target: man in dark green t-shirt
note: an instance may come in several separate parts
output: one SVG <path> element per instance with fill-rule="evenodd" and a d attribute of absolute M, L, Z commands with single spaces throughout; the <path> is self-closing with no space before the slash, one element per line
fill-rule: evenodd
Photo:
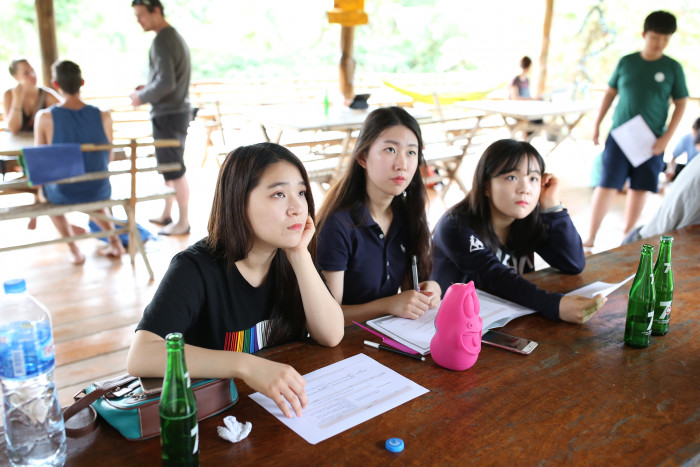
<path fill-rule="evenodd" d="M 645 19 L 643 36 L 645 43 L 642 51 L 625 56 L 620 60 L 610 80 L 608 89 L 603 99 L 593 134 L 594 143 L 599 145 L 599 126 L 617 95 L 619 99 L 613 117 L 612 130 L 640 114 L 657 138 L 651 149 L 654 156 L 636 168 L 631 164 L 611 135 L 607 138 L 603 155 L 603 164 L 601 178 L 592 198 L 592 210 L 589 235 L 583 246 L 592 247 L 599 228 L 612 202 L 616 192 L 622 189 L 626 179 L 631 179 L 626 201 L 624 235 L 628 234 L 636 225 L 645 203 L 647 192 L 657 192 L 658 177 L 663 167 L 663 154 L 682 117 L 687 102 L 688 92 L 682 67 L 678 62 L 662 53 L 676 29 L 676 19 L 671 13 L 656 10 Z M 666 128 L 670 99 L 673 99 L 674 109 L 670 122 Z"/>

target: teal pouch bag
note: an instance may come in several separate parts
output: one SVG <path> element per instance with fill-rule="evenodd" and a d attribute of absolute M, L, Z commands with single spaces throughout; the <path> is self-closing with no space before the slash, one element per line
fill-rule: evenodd
<path fill-rule="evenodd" d="M 94 414 L 90 424 L 79 428 L 66 427 L 66 434 L 73 437 L 85 434 L 93 430 L 96 424 L 96 413 L 129 440 L 144 440 L 160 435 L 160 420 L 159 411 L 160 389 L 144 391 L 140 378 L 126 375 L 92 384 L 74 396 L 76 402 L 62 411 L 66 422 L 74 415 L 86 408 Z M 217 414 L 233 406 L 238 401 L 238 392 L 233 379 L 201 379 L 191 381 L 197 405 L 197 417 L 200 421 Z M 163 381 L 150 378 L 145 381 Z"/>

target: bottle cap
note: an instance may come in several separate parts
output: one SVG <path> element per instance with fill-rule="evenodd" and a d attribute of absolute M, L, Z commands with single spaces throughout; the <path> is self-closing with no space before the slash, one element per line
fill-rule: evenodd
<path fill-rule="evenodd" d="M 404 450 L 404 443 L 402 439 L 398 438 L 391 438 L 385 441 L 385 447 L 388 451 L 393 452 L 400 452 Z"/>
<path fill-rule="evenodd" d="M 6 294 L 15 293 L 21 293 L 26 291 L 26 284 L 24 279 L 12 279 L 4 282 L 4 290 Z"/>

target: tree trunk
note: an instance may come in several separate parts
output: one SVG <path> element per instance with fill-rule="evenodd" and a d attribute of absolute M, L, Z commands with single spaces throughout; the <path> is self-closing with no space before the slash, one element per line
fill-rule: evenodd
<path fill-rule="evenodd" d="M 53 0 L 35 0 L 35 5 L 39 35 L 42 63 L 42 81 L 45 86 L 50 87 L 51 79 L 51 66 L 58 58 L 54 10 L 54 5 Z"/>
<path fill-rule="evenodd" d="M 354 81 L 355 61 L 353 56 L 354 26 L 342 26 L 341 33 L 341 50 L 342 52 L 339 67 L 339 74 L 340 92 L 345 96 L 345 101 L 349 103 L 354 98 Z"/>
<path fill-rule="evenodd" d="M 541 97 L 544 93 L 546 88 L 547 70 L 548 55 L 550 40 L 550 36 L 552 21 L 554 0 L 547 0 L 544 20 L 542 42 L 541 52 L 539 62 L 540 71 L 539 74 L 537 95 Z"/>

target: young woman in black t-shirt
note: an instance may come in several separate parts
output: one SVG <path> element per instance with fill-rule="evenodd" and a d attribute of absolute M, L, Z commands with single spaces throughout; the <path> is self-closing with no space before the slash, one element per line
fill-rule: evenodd
<path fill-rule="evenodd" d="M 138 326 L 127 360 L 127 369 L 131 375 L 149 377 L 162 376 L 165 370 L 166 356 L 164 338 L 169 332 L 181 332 L 185 336 L 187 365 L 191 376 L 197 378 L 241 378 L 253 389 L 271 398 L 289 418 L 293 411 L 300 417 L 307 402 L 304 378 L 291 367 L 251 355 L 258 348 L 301 338 L 307 331 L 318 344 L 331 347 L 338 344 L 345 333 L 341 308 L 329 292 L 314 265 L 308 246 L 314 234 L 314 204 L 306 172 L 301 162 L 287 148 L 271 143 L 262 143 L 238 148 L 228 155 L 220 171 L 208 226 L 209 236 L 176 256 Z"/>

